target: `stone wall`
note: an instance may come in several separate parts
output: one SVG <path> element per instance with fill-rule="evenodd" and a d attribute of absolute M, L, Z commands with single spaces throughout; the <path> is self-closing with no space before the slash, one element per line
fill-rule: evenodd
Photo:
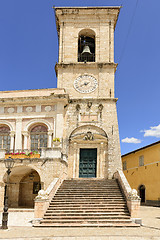
<path fill-rule="evenodd" d="M 47 188 L 53 180 L 55 178 L 60 176 L 62 172 L 67 172 L 67 163 L 61 159 L 17 159 L 16 158 L 15 163 L 10 176 L 11 186 L 12 186 L 10 190 L 13 198 L 14 206 L 18 206 L 19 197 L 20 191 L 19 193 L 20 185 L 21 184 L 19 184 L 26 175 L 33 170 L 36 171 L 40 179 L 42 189 L 46 190 Z M 0 207 L 1 209 L 3 205 L 4 187 L 4 181 L 6 181 L 6 170 L 3 162 L 1 159 L 0 164 Z M 23 194 L 25 194 L 24 190 L 25 191 L 30 191 L 31 191 L 32 185 L 32 184 L 29 186 L 27 186 L 26 190 L 23 189 Z M 32 201 L 32 199 L 28 200 L 26 201 Z"/>

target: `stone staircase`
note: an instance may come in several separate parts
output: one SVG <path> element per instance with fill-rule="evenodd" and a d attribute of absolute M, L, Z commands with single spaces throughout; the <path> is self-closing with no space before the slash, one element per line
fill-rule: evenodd
<path fill-rule="evenodd" d="M 49 206 L 43 218 L 37 226 L 42 227 L 108 227 L 106 226 L 115 227 L 134 227 L 139 225 L 132 223 L 127 207 L 125 199 L 116 180 L 109 180 L 85 179 L 77 180 L 65 180 L 60 187 L 56 193 Z"/>

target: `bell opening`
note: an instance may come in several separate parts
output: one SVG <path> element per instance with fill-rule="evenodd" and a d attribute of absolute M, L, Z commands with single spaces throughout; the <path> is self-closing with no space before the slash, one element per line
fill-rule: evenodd
<path fill-rule="evenodd" d="M 89 37 L 85 35 L 81 35 L 79 36 L 78 45 L 78 62 L 95 62 L 95 41 L 94 37 Z"/>

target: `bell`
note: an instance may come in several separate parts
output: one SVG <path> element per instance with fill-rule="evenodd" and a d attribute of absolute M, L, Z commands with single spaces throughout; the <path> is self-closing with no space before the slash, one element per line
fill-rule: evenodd
<path fill-rule="evenodd" d="M 90 54 L 91 55 L 92 54 L 90 50 L 90 47 L 87 45 L 85 45 L 83 49 L 82 54 Z"/>

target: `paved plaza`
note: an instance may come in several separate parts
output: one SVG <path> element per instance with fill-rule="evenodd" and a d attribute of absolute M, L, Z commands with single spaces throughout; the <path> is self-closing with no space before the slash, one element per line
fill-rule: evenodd
<path fill-rule="evenodd" d="M 31 227 L 31 223 L 30 223 L 33 218 L 33 211 L 23 212 L 9 212 L 9 230 L 4 230 L 0 229 L 0 239 L 7 239 L 5 240 L 12 239 L 27 240 L 31 239 L 38 240 L 45 240 L 49 239 L 58 240 L 101 240 L 137 240 L 141 239 L 150 240 L 148 239 L 156 240 L 160 240 L 160 207 L 141 206 L 140 212 L 140 216 L 142 219 L 142 226 L 138 228 L 35 228 Z"/>

